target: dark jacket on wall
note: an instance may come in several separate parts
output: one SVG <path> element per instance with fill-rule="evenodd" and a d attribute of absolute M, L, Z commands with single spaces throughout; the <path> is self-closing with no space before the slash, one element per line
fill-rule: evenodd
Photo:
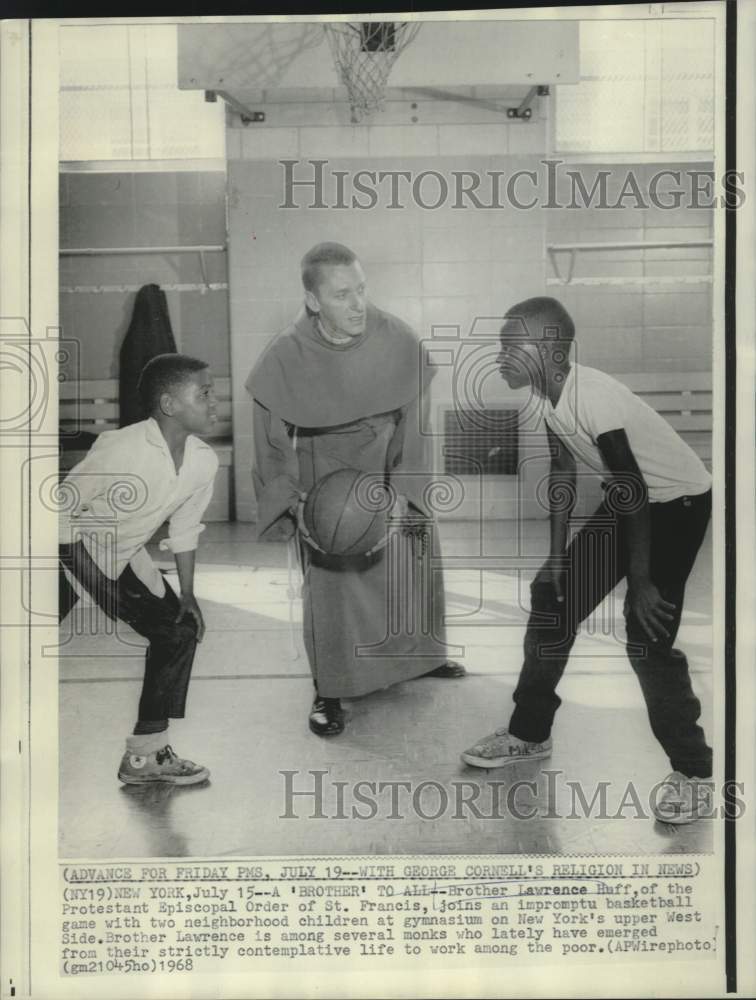
<path fill-rule="evenodd" d="M 148 284 L 140 289 L 136 296 L 132 318 L 120 349 L 119 382 L 119 404 L 120 426 L 124 427 L 146 418 L 149 414 L 143 413 L 137 393 L 137 385 L 140 373 L 147 362 L 157 355 L 165 353 L 176 353 L 177 349 L 170 322 L 165 294 L 158 285 Z"/>

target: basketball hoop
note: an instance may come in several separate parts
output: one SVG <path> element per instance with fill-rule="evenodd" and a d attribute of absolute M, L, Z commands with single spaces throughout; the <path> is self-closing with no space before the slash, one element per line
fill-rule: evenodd
<path fill-rule="evenodd" d="M 324 26 L 340 80 L 347 90 L 349 96 L 352 123 L 356 123 L 382 107 L 386 83 L 392 66 L 401 53 L 415 38 L 421 26 L 420 22 L 328 22 Z"/>

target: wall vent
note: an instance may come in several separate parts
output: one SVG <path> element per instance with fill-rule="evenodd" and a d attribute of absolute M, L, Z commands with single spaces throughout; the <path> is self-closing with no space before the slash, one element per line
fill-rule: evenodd
<path fill-rule="evenodd" d="M 443 409 L 443 443 L 442 450 L 444 473 L 460 476 L 495 476 L 516 475 L 518 470 L 518 411 L 513 409 L 492 408 L 488 409 L 452 409 Z"/>

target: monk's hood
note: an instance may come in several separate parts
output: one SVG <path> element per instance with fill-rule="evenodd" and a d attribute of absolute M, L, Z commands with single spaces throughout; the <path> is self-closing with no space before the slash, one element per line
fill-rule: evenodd
<path fill-rule="evenodd" d="M 367 416 L 389 412 L 407 406 L 416 398 L 435 373 L 418 338 L 406 323 L 368 304 L 365 332 L 358 342 L 345 347 L 328 345 L 316 332 L 314 319 L 303 310 L 292 325 L 276 337 L 268 346 L 253 369 L 246 383 L 246 388 L 257 401 L 286 422 L 298 427 L 316 428 L 344 425 Z"/>

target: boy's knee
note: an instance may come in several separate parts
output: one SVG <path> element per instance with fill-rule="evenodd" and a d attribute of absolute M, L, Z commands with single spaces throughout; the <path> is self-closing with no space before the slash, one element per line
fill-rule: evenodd
<path fill-rule="evenodd" d="M 576 628 L 571 628 L 563 612 L 559 617 L 557 622 L 549 626 L 535 626 L 531 623 L 527 626 L 524 644 L 525 657 L 543 660 L 554 659 L 560 659 L 569 654 L 577 632 Z"/>
<path fill-rule="evenodd" d="M 549 583 L 538 584 L 531 585 L 531 615 L 528 625 L 528 633 L 536 632 L 540 641 L 544 641 L 544 636 L 549 637 L 554 641 L 576 635 L 578 626 L 572 619 L 570 604 L 567 600 L 558 600 L 554 585 Z"/>
<path fill-rule="evenodd" d="M 194 618 L 190 616 L 186 616 L 176 623 L 174 629 L 174 641 L 178 644 L 183 646 L 192 644 L 197 642 L 198 629 L 197 624 Z"/>
<path fill-rule="evenodd" d="M 660 640 L 652 643 L 645 634 L 642 638 L 638 635 L 631 636 L 629 632 L 626 650 L 628 658 L 635 671 L 643 677 L 648 676 L 657 689 L 669 684 L 676 685 L 681 676 L 686 676 L 688 672 L 688 664 L 685 656 L 679 649 L 674 649 L 668 641 Z"/>
<path fill-rule="evenodd" d="M 530 587 L 531 595 L 531 610 L 535 612 L 545 612 L 551 615 L 556 614 L 561 618 L 564 614 L 566 602 L 557 600 L 557 593 L 553 583 L 536 579 L 532 582 Z"/>

